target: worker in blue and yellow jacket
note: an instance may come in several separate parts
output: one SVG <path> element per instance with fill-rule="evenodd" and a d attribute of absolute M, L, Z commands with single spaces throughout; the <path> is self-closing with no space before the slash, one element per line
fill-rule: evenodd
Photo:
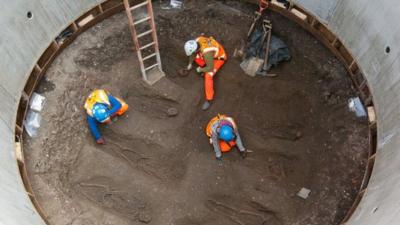
<path fill-rule="evenodd" d="M 97 144 L 105 144 L 104 139 L 99 131 L 98 126 L 97 128 L 97 123 L 110 123 L 112 117 L 116 116 L 120 116 L 124 114 L 128 109 L 128 105 L 123 100 L 113 96 L 105 90 L 99 89 L 93 91 L 86 100 L 84 107 L 87 113 L 87 121 L 91 132 L 96 141 Z"/>

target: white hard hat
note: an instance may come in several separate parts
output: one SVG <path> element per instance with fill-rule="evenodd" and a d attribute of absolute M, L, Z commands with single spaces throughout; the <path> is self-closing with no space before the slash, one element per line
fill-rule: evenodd
<path fill-rule="evenodd" d="M 194 40 L 190 40 L 186 42 L 184 46 L 185 52 L 187 56 L 189 56 L 196 52 L 196 51 L 198 47 L 198 45 L 196 41 Z"/>

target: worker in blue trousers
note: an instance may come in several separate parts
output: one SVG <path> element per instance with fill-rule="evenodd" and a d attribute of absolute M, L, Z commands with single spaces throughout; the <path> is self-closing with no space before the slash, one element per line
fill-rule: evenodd
<path fill-rule="evenodd" d="M 98 128 L 98 123 L 106 124 L 111 122 L 111 118 L 123 115 L 127 111 L 128 107 L 126 102 L 119 98 L 115 97 L 106 91 L 101 89 L 97 89 L 90 94 L 86 100 L 84 107 L 87 113 L 87 120 L 91 133 L 95 139 L 97 144 L 105 144 L 105 141 L 100 132 Z"/>

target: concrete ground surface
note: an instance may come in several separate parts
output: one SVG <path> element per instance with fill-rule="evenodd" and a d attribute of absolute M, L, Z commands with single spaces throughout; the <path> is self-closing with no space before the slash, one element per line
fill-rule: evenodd
<path fill-rule="evenodd" d="M 209 111 L 204 112 L 200 108 L 203 97 L 203 79 L 193 71 L 186 77 L 178 76 L 177 71 L 188 63 L 183 48 L 184 41 L 203 33 L 213 36 L 223 44 L 230 56 L 244 39 L 252 18 L 253 7 L 228 1 L 185 1 L 183 9 L 165 9 L 155 4 L 156 19 L 164 69 L 167 77 L 150 87 L 141 80 L 136 56 L 134 52 L 125 13 L 118 14 L 95 26 L 81 35 L 55 60 L 38 89 L 47 99 L 39 135 L 35 138 L 26 137 L 25 149 L 29 173 L 34 191 L 52 224 L 91 225 L 131 224 L 220 225 L 236 224 L 255 225 L 315 225 L 338 224 L 352 203 L 363 176 L 368 144 L 367 121 L 358 119 L 347 109 L 347 99 L 356 96 L 345 69 L 333 55 L 300 27 L 278 15 L 272 14 L 273 32 L 290 46 L 293 57 L 291 61 L 282 64 L 271 71 L 279 76 L 275 78 L 249 77 L 239 67 L 239 61 L 231 57 L 215 79 L 216 98 Z M 107 143 L 103 146 L 96 145 L 88 130 L 83 105 L 86 97 L 94 88 L 104 88 L 127 101 L 130 110 L 116 122 L 101 129 Z M 236 119 L 246 148 L 253 151 L 246 159 L 242 159 L 236 150 L 224 155 L 223 165 L 219 166 L 204 131 L 207 122 L 218 113 L 228 114 Z M 311 189 L 310 197 L 305 200 L 295 195 L 303 187 Z M 176 117 L 169 117 L 167 112 L 172 106 L 180 111 Z"/>

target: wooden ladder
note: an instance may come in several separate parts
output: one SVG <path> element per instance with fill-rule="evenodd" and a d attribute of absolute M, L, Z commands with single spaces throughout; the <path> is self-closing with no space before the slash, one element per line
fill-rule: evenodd
<path fill-rule="evenodd" d="M 160 55 L 155 24 L 154 19 L 153 9 L 151 0 L 146 0 L 140 3 L 131 6 L 128 0 L 123 0 L 125 8 L 129 23 L 131 33 L 137 54 L 140 65 L 142 76 L 145 82 L 146 82 L 150 85 L 152 85 L 165 76 L 164 72 L 162 70 L 161 60 Z M 144 13 L 144 17 L 140 18 L 135 17 L 134 15 L 140 15 L 140 13 L 136 13 L 133 11 L 138 11 L 141 9 L 146 9 Z M 144 29 L 146 31 L 140 31 Z"/>

